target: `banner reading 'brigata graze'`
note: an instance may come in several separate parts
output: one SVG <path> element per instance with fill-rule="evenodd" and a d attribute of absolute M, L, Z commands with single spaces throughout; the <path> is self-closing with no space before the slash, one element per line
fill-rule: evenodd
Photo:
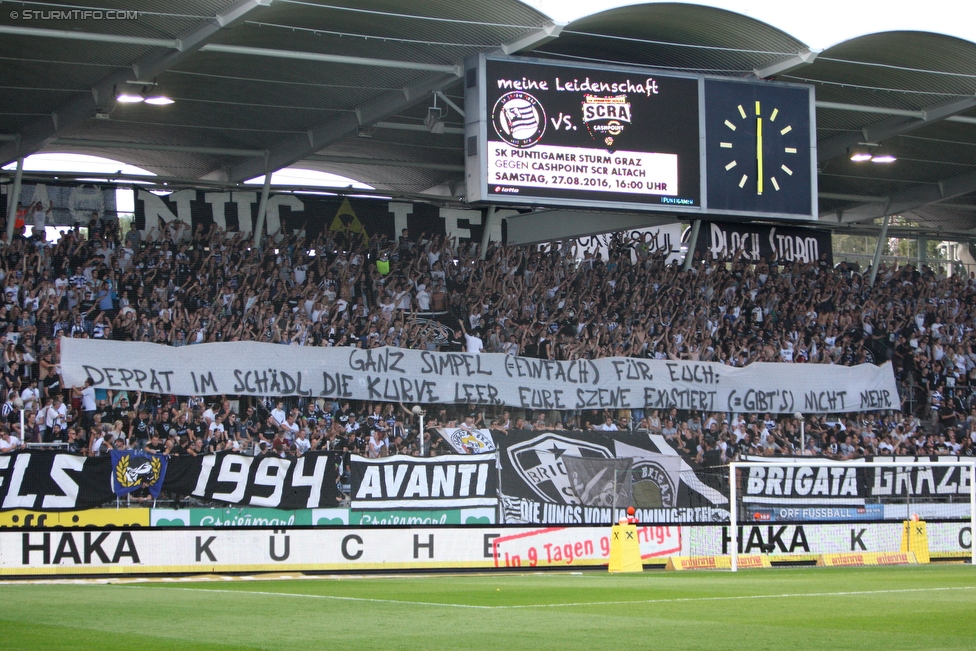
<path fill-rule="evenodd" d="M 386 347 L 374 349 L 301 347 L 249 342 L 212 343 L 178 347 L 147 343 L 63 338 L 61 344 L 63 377 L 68 386 L 80 386 L 91 376 L 96 387 L 182 395 L 212 395 L 297 396 L 424 403 L 498 405 L 550 410 L 629 408 L 778 413 L 855 412 L 898 408 L 898 397 L 891 364 L 850 366 L 758 363 L 740 368 L 711 363 L 651 360 L 615 357 L 593 360 L 555 361 L 496 354 L 439 353 Z"/>
<path fill-rule="evenodd" d="M 882 467 L 853 463 L 844 467 L 805 466 L 803 457 L 785 458 L 779 457 L 767 467 L 753 466 L 745 470 L 742 491 L 743 502 L 754 505 L 770 505 L 774 510 L 759 513 L 775 514 L 775 507 L 806 506 L 835 507 L 854 507 L 877 506 L 881 501 L 901 504 L 915 502 L 962 501 L 967 509 L 973 473 L 969 467 L 934 464 L 930 466 L 894 466 Z M 744 461 L 768 463 L 775 460 L 769 457 L 745 456 Z M 966 457 L 945 456 L 937 458 L 942 461 L 968 461 Z M 892 460 L 888 457 L 865 457 L 864 462 Z M 905 461 L 924 460 L 925 457 L 901 457 Z"/>

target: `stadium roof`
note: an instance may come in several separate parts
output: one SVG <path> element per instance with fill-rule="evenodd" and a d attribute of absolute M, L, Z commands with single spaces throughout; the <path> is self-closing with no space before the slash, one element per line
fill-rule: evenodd
<path fill-rule="evenodd" d="M 0 166 L 34 152 L 71 152 L 109 157 L 149 170 L 174 183 L 237 183 L 289 165 L 331 172 L 359 180 L 391 195 L 456 201 L 463 193 L 463 91 L 459 74 L 463 58 L 482 51 L 579 61 L 623 63 L 710 74 L 810 83 L 816 87 L 821 221 L 843 227 L 870 224 L 884 214 L 902 214 L 947 239 L 968 239 L 976 227 L 976 43 L 940 34 L 900 31 L 866 35 L 814 53 L 797 39 L 761 21 L 720 9 L 680 3 L 635 4 L 585 17 L 563 26 L 518 0 L 414 0 L 408 4 L 377 0 L 98 0 L 5 2 L 0 24 Z M 897 156 L 896 164 L 851 163 L 848 149 L 867 142 Z M 116 94 L 124 90 L 164 93 L 176 102 L 168 106 L 117 103 Z M 423 123 L 434 97 L 448 112 L 443 133 L 431 133 Z"/>

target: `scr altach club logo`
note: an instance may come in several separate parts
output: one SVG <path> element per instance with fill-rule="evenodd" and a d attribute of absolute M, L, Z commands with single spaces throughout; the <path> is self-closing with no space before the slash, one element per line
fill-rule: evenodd
<path fill-rule="evenodd" d="M 522 148 L 530 148 L 540 141 L 546 129 L 546 114 L 542 105 L 533 95 L 520 91 L 513 91 L 501 96 L 495 103 L 492 114 L 494 129 L 499 138 L 513 147 Z"/>
<path fill-rule="evenodd" d="M 538 495 L 545 501 L 566 504 L 579 504 L 580 500 L 575 493 L 563 459 L 564 455 L 594 459 L 609 459 L 614 457 L 610 450 L 603 446 L 551 433 L 545 433 L 537 437 L 509 447 L 508 455 L 514 469 L 521 479 Z"/>
<path fill-rule="evenodd" d="M 603 96 L 585 94 L 582 105 L 583 121 L 592 137 L 597 141 L 601 141 L 609 149 L 615 149 L 615 140 L 631 122 L 631 105 L 627 100 L 627 95 Z"/>

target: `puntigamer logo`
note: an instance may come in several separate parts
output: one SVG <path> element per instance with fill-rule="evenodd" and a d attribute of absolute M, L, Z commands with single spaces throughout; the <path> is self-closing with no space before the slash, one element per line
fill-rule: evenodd
<path fill-rule="evenodd" d="M 538 100 L 530 94 L 520 91 L 513 91 L 503 95 L 496 101 L 492 114 L 494 129 L 499 138 L 513 147 L 522 148 L 530 148 L 540 141 L 546 129 L 546 116 L 544 108 Z"/>

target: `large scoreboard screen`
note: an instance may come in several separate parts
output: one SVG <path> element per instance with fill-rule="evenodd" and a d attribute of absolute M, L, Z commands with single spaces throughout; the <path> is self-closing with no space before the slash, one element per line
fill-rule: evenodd
<path fill-rule="evenodd" d="M 482 55 L 466 61 L 465 89 L 467 198 L 471 202 L 611 208 L 805 219 L 816 219 L 815 191 L 812 88 L 804 86 L 747 82 L 635 68 L 599 67 Z M 761 134 L 764 120 L 766 139 L 777 151 L 765 151 Z M 791 128 L 779 135 L 789 120 Z"/>
<path fill-rule="evenodd" d="M 604 71 L 587 71 L 581 75 L 574 69 L 551 65 L 526 65 L 522 62 L 488 60 L 486 68 L 488 194 L 520 195 L 569 199 L 673 204 L 696 206 L 700 204 L 700 168 L 697 78 Z"/>

